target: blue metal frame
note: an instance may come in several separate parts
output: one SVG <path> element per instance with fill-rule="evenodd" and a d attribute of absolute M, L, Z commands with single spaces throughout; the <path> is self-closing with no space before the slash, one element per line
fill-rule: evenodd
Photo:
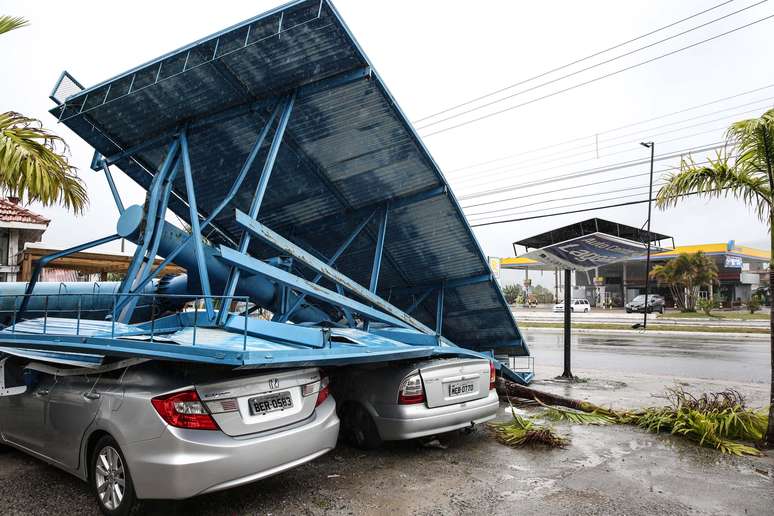
<path fill-rule="evenodd" d="M 305 279 L 256 259 L 246 254 L 221 245 L 219 249 L 222 259 L 227 263 L 242 270 L 268 277 L 277 282 L 288 286 L 294 290 L 304 293 L 311 297 L 330 303 L 348 308 L 368 319 L 399 327 L 412 328 L 411 325 L 398 318 L 373 308 L 365 304 L 339 294 Z"/>
<path fill-rule="evenodd" d="M 180 139 L 180 143 L 187 196 L 190 213 L 191 233 L 194 239 L 198 272 L 200 284 L 205 301 L 205 307 L 209 321 L 214 319 L 215 315 L 213 307 L 208 271 L 206 266 L 199 219 L 199 213 L 197 207 L 196 196 L 191 166 L 186 129 L 181 132 Z"/>
<path fill-rule="evenodd" d="M 363 220 L 340 246 L 328 260 L 326 265 L 333 266 L 340 256 L 345 252 L 374 216 L 376 212 L 373 212 Z M 305 299 L 306 294 L 298 296 L 293 305 L 277 319 L 280 322 L 286 322 Z M 323 275 L 320 271 L 311 282 L 317 283 L 322 279 Z M 344 294 L 343 289 L 340 284 L 336 283 L 338 294 Z M 349 321 L 351 318 L 351 313 L 347 314 L 348 311 L 344 313 Z"/>
<path fill-rule="evenodd" d="M 389 214 L 389 204 L 383 208 L 379 224 L 376 246 L 374 252 L 374 257 L 370 282 L 369 289 L 372 293 L 376 293 L 377 289 L 383 253 Z"/>
<path fill-rule="evenodd" d="M 248 232 L 276 248 L 290 255 L 336 284 L 340 285 L 360 298 L 364 299 L 385 313 L 401 321 L 403 326 L 414 328 L 433 335 L 434 331 L 419 321 L 410 316 L 384 299 L 324 262 L 306 250 L 301 248 L 237 209 L 236 214 L 236 222 Z M 237 252 L 230 248 L 229 252 Z M 327 302 L 333 302 L 322 298 Z M 337 301 L 332 304 L 339 304 Z"/>
<path fill-rule="evenodd" d="M 22 319 L 28 305 L 30 297 L 33 292 L 43 268 L 54 260 L 107 243 L 121 239 L 120 235 L 116 234 L 98 239 L 47 255 L 37 260 L 26 288 L 24 298 L 17 314 L 17 319 Z"/>
<path fill-rule="evenodd" d="M 294 105 L 295 92 L 284 99 L 282 112 L 258 183 L 252 200 L 249 215 L 252 220 L 257 218 L 273 169 L 280 146 Z M 241 272 L 238 267 L 232 267 L 224 291 L 224 297 L 229 298 L 234 295 Z M 251 240 L 250 234 L 244 230 L 239 246 L 239 253 L 246 253 Z M 225 323 L 225 312 L 222 312 L 218 319 L 219 324 Z"/>
<path fill-rule="evenodd" d="M 120 215 L 126 210 L 124 206 L 117 188 L 114 181 L 111 173 L 109 169 L 109 165 L 103 160 L 101 162 L 101 166 L 103 170 L 117 208 Z"/>
<path fill-rule="evenodd" d="M 439 338 L 442 334 L 443 323 L 444 305 L 444 301 L 446 286 L 445 281 L 438 290 L 437 298 L 436 315 L 436 334 Z"/>

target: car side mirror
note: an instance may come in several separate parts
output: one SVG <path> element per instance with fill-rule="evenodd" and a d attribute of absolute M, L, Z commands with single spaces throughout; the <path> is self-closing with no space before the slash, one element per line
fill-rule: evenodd
<path fill-rule="evenodd" d="M 10 396 L 22 394 L 27 391 L 27 387 L 24 376 L 22 367 L 9 361 L 7 357 L 0 360 L 0 396 Z"/>

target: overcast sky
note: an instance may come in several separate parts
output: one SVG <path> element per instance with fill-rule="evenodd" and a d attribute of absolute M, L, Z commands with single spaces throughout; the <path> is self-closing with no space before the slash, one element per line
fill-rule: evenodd
<path fill-rule="evenodd" d="M 440 118 L 418 121 L 425 117 L 647 33 L 721 3 L 723 0 L 626 2 L 602 1 L 391 1 L 339 0 L 334 3 L 403 109 L 416 126 L 464 206 L 516 197 L 520 199 L 466 209 L 472 221 L 481 222 L 558 212 L 645 198 L 648 164 L 526 188 L 513 185 L 650 157 L 637 142 L 655 140 L 657 156 L 722 141 L 724 128 L 733 120 L 755 116 L 774 106 L 774 42 L 772 18 L 695 47 L 521 107 L 514 106 L 595 79 L 774 14 L 774 4 L 767 1 L 736 14 L 730 14 L 759 2 L 736 0 L 694 18 L 578 64 L 485 99 L 512 98 L 454 119 L 426 127 Z M 64 68 L 87 87 L 192 41 L 281 4 L 277 1 L 202 1 L 64 2 L 0 0 L 0 13 L 27 17 L 32 25 L 0 37 L 0 111 L 13 110 L 38 118 L 66 139 L 92 200 L 87 214 L 77 219 L 60 209 L 31 206 L 53 220 L 43 240 L 55 246 L 67 246 L 115 232 L 116 211 L 103 177 L 88 168 L 93 150 L 48 114 L 52 104 L 47 95 Z M 678 244 L 729 241 L 767 247 L 767 230 L 740 201 L 688 199 L 677 208 L 653 213 L 653 230 L 674 236 Z M 513 256 L 511 242 L 552 228 L 595 216 L 641 227 L 648 207 L 641 205 L 482 227 L 475 230 L 487 255 Z M 539 84 L 635 50 L 706 23 L 704 27 L 543 87 Z M 126 204 L 143 203 L 144 191 L 119 173 L 117 179 Z M 433 135 L 428 134 L 511 106 L 506 112 Z M 670 116 L 661 116 L 753 90 L 758 91 Z M 677 158 L 656 163 L 657 176 L 680 162 Z M 533 150 L 569 140 L 573 142 L 540 151 Z M 610 131 L 656 117 L 652 122 Z M 501 193 L 468 197 L 493 189 Z M 708 153 L 703 151 L 693 156 L 700 162 Z M 607 180 L 640 174 L 629 180 Z M 547 273 L 542 283 L 552 284 Z"/>

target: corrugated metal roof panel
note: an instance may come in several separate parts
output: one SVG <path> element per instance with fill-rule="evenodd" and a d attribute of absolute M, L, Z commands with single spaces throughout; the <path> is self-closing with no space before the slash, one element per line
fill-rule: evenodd
<path fill-rule="evenodd" d="M 302 0 L 282 7 L 170 53 L 71 97 L 51 112 L 106 156 L 177 131 L 187 123 L 198 208 L 208 215 L 225 196 L 279 95 L 371 65 L 328 0 Z M 448 187 L 440 171 L 377 74 L 358 80 L 338 83 L 331 88 L 308 88 L 298 95 L 258 219 L 285 237 L 324 256 L 330 255 L 370 210 L 431 189 Z M 378 292 L 406 310 L 415 297 L 400 295 L 400 289 L 489 274 L 488 264 L 452 194 L 448 193 L 391 210 Z M 461 345 L 478 348 L 509 343 L 520 345 L 522 338 L 495 280 L 446 290 L 444 336 Z M 257 161 L 232 205 L 214 220 L 221 233 L 208 235 L 216 243 L 237 242 L 241 231 L 234 220 L 232 207 L 247 211 L 269 143 L 268 137 Z M 338 269 L 365 286 L 369 281 L 377 224 L 374 219 L 337 264 Z M 168 140 L 161 139 L 117 164 L 145 188 L 162 161 Z M 170 208 L 183 219 L 188 219 L 182 175 L 176 179 L 174 191 L 181 197 L 170 201 Z M 433 327 L 435 299 L 428 299 L 416 310 L 416 317 Z M 262 259 L 277 252 L 254 240 L 249 253 Z"/>

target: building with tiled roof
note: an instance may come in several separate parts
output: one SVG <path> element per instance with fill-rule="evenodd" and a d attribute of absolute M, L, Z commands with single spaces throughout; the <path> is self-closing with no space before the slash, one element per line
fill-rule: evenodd
<path fill-rule="evenodd" d="M 48 226 L 50 220 L 19 205 L 19 199 L 14 197 L 0 198 L 0 281 L 16 281 L 19 268 L 17 263 L 19 252 L 24 249 L 24 245 L 29 242 L 39 242 Z"/>

